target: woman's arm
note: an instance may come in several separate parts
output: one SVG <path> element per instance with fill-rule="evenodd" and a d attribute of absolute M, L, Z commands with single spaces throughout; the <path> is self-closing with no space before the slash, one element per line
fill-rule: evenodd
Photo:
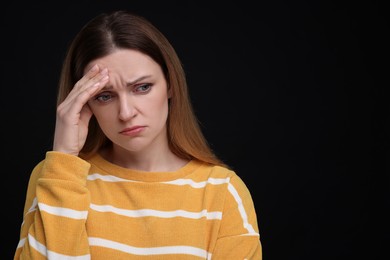
<path fill-rule="evenodd" d="M 80 257 L 76 259 L 90 259 L 88 241 L 85 224 L 90 203 L 90 198 L 88 190 L 86 187 L 86 180 L 90 166 L 90 164 L 76 156 L 51 151 L 46 153 L 46 158 L 35 167 L 31 175 L 28 187 L 24 212 L 24 216 L 20 234 L 20 240 L 13 259 L 71 259 L 71 257 Z"/>
<path fill-rule="evenodd" d="M 228 187 L 228 193 L 224 205 L 224 209 L 218 238 L 214 251 L 213 249 L 212 259 L 237 259 L 260 260 L 262 259 L 262 248 L 260 240 L 257 218 L 252 198 L 250 193 L 243 181 L 235 174 L 230 180 Z"/>

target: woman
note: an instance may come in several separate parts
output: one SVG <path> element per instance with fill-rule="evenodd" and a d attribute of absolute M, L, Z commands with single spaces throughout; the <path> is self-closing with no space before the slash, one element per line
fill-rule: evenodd
<path fill-rule="evenodd" d="M 166 38 L 149 22 L 142 17 L 126 11 L 119 11 L 98 15 L 83 27 L 70 46 L 64 62 L 59 84 L 57 114 L 53 147 L 33 170 L 29 182 L 19 243 L 13 259 L 241 259 L 263 259 L 255 208 L 249 191 L 240 178 L 212 152 L 199 127 L 188 96 L 185 74 L 176 53 Z"/>

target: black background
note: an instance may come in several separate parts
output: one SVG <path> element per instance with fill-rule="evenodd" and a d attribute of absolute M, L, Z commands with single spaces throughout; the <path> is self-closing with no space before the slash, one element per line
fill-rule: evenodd
<path fill-rule="evenodd" d="M 324 1 L 241 1 L 214 3 L 210 1 L 104 1 L 51 2 L 19 1 L 1 5 L 1 69 L 2 175 L 3 195 L 1 259 L 12 259 L 18 241 L 27 184 L 31 170 L 51 148 L 54 127 L 56 90 L 60 67 L 68 44 L 82 25 L 99 12 L 120 9 L 133 10 L 147 17 L 168 37 L 180 56 L 186 71 L 193 103 L 205 134 L 216 153 L 231 166 L 246 183 L 252 194 L 258 217 L 264 260 L 299 259 L 389 259 L 389 194 L 389 114 L 387 89 L 390 85 L 388 64 L 389 32 L 388 15 L 383 5 L 375 1 L 360 2 Z"/>

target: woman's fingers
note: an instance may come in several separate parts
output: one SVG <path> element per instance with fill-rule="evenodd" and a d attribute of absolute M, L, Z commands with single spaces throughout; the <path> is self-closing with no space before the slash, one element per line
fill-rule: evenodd
<path fill-rule="evenodd" d="M 97 69 L 96 71 L 95 66 L 77 82 L 72 90 L 62 104 L 62 106 L 67 106 L 71 104 L 72 107 L 77 110 L 81 110 L 81 107 L 99 90 L 104 87 L 108 80 L 108 70 L 106 69 L 100 70 L 96 65 Z M 78 103 L 79 105 L 75 104 L 74 103 Z"/>
<path fill-rule="evenodd" d="M 109 80 L 108 69 L 100 69 L 96 64 L 77 82 L 69 94 L 61 104 L 57 108 L 57 116 L 53 149 L 71 154 L 77 155 L 85 143 L 88 132 L 88 124 L 92 115 L 92 113 L 87 102 L 100 90 L 106 85 Z"/>

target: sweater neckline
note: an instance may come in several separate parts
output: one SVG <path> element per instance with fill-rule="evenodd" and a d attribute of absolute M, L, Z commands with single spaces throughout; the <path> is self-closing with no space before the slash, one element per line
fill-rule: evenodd
<path fill-rule="evenodd" d="M 184 177 L 190 174 L 202 165 L 201 161 L 192 160 L 179 169 L 175 171 L 170 171 L 152 172 L 136 170 L 122 167 L 114 164 L 110 162 L 103 158 L 100 154 L 96 153 L 95 155 L 88 160 L 92 165 L 100 169 L 106 174 L 125 179 L 138 181 L 153 182 L 169 181 Z"/>

